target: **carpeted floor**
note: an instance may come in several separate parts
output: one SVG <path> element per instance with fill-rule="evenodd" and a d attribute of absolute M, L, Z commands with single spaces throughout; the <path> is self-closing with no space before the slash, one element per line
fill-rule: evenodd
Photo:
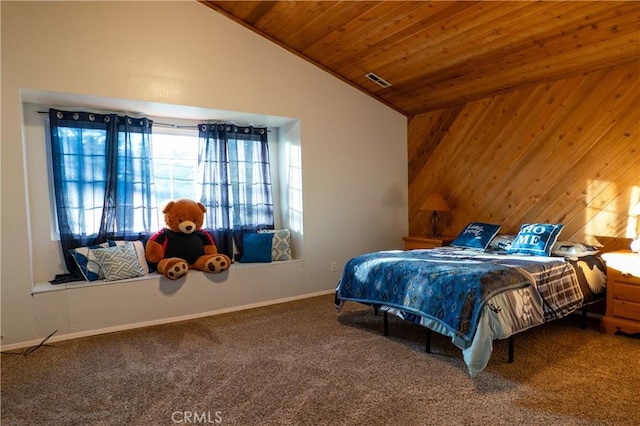
<path fill-rule="evenodd" d="M 579 328 L 579 317 L 570 317 L 516 335 L 515 363 L 507 364 L 507 341 L 495 342 L 494 353 L 487 369 L 474 379 L 468 375 L 460 353 L 444 336 L 432 336 L 433 355 L 424 353 L 424 329 L 390 317 L 390 337 L 381 336 L 382 318 L 373 316 L 371 308 L 349 303 L 339 315 L 334 309 L 332 296 L 323 296 L 273 306 L 189 321 L 55 343 L 55 347 L 43 347 L 26 356 L 2 354 L 1 425 L 164 425 L 200 423 L 234 425 L 637 425 L 640 421 L 640 339 L 627 336 L 611 336 L 600 333 L 598 322 L 593 320 L 586 331 Z"/>

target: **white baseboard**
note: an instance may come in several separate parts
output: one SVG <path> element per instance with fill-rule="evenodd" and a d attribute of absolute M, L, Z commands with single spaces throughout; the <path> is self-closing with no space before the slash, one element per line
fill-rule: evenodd
<path fill-rule="evenodd" d="M 79 338 L 109 333 L 170 323 L 189 320 L 228 313 L 284 303 L 309 298 L 332 294 L 336 291 L 333 289 L 279 299 L 223 309 L 186 315 L 136 323 L 120 325 L 117 326 L 60 335 L 53 335 L 46 344 Z M 35 346 L 41 343 L 43 339 L 37 339 L 33 340 L 0 346 L 0 351 L 7 351 Z"/>

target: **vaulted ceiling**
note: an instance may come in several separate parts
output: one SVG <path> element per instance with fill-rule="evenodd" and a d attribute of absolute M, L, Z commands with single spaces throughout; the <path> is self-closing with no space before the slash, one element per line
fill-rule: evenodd
<path fill-rule="evenodd" d="M 202 1 L 203 4 L 245 26 L 404 114 L 410 116 L 459 104 L 524 87 L 640 60 L 640 1 L 541 1 L 537 2 L 499 1 Z M 392 85 L 384 88 L 366 77 L 371 72 Z"/>

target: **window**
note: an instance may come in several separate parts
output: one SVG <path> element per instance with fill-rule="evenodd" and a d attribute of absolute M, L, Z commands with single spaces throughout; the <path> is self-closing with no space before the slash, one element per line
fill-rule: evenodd
<path fill-rule="evenodd" d="M 267 134 L 267 129 L 223 124 L 201 124 L 190 130 L 171 132 L 161 130 L 152 132 L 152 120 L 92 113 L 50 110 L 51 159 L 58 227 L 64 254 L 74 247 L 103 242 L 107 239 L 136 239 L 155 232 L 163 221 L 158 207 L 170 199 L 187 198 L 201 201 L 207 209 L 205 226 L 216 233 L 224 242 L 218 250 L 230 256 L 232 231 L 274 227 Z M 73 268 L 74 263 L 68 260 L 67 267 Z"/>

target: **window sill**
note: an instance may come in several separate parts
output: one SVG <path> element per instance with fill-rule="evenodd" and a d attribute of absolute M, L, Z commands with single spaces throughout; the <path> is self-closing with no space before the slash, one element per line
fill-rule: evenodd
<path fill-rule="evenodd" d="M 167 279 L 159 274 L 154 272 L 143 276 L 114 281 L 107 281 L 103 280 L 93 281 L 77 281 L 59 284 L 52 284 L 47 281 L 33 283 L 31 295 L 36 294 L 80 288 L 101 286 L 106 285 L 123 284 L 148 280 L 152 280 Z M 251 268 L 259 268 L 272 267 L 276 265 L 304 262 L 301 258 L 287 261 L 279 261 L 267 263 L 233 263 L 229 271 Z M 203 272 L 197 271 L 190 271 L 189 274 L 203 274 Z"/>

